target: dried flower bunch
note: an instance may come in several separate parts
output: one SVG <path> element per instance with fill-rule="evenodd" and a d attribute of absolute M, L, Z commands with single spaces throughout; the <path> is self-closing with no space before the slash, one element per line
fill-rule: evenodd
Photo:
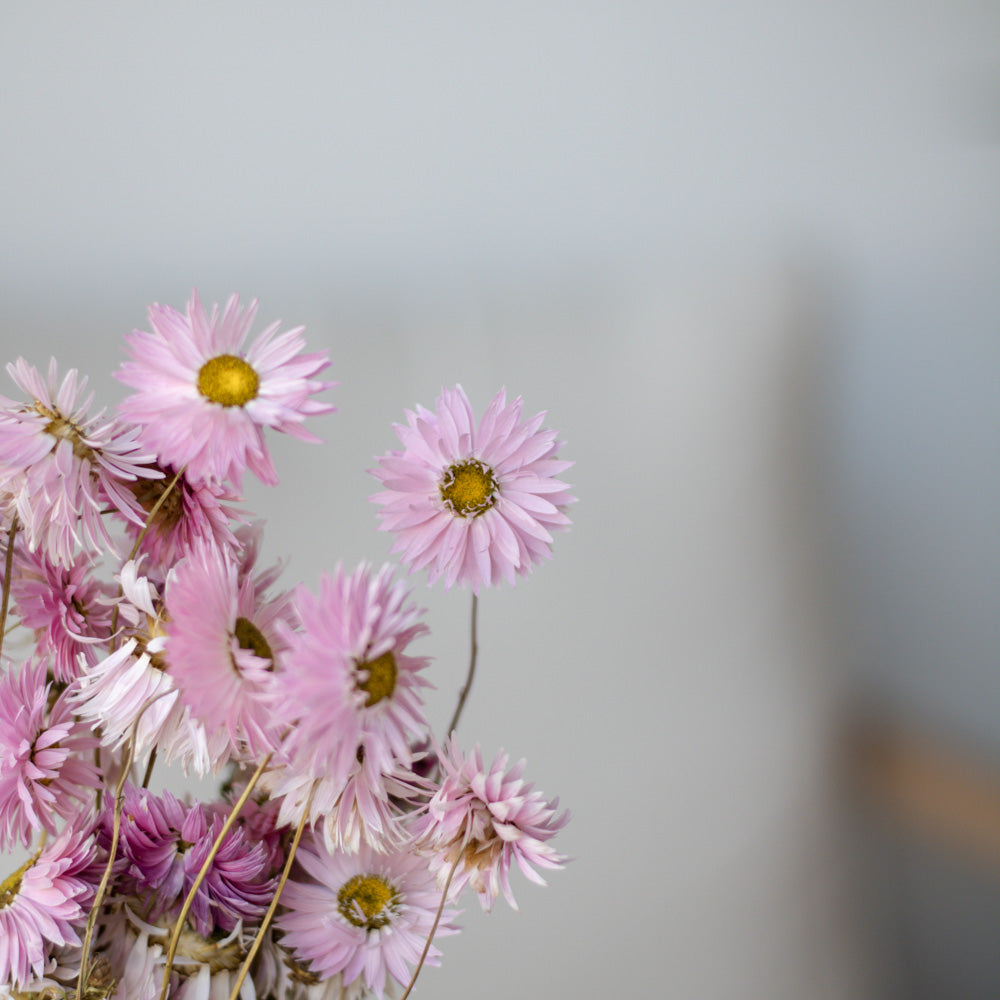
<path fill-rule="evenodd" d="M 456 932 L 457 901 L 467 889 L 489 910 L 500 893 L 513 906 L 511 867 L 544 885 L 537 869 L 560 868 L 566 859 L 549 842 L 567 820 L 501 753 L 487 766 L 478 746 L 464 754 L 455 733 L 475 669 L 477 599 L 482 588 L 513 581 L 551 553 L 552 532 L 567 527 L 570 496 L 555 434 L 499 391 L 478 422 L 461 387 L 443 390 L 433 411 L 419 407 L 394 428 L 403 447 L 376 459 L 378 517 L 408 569 L 472 590 L 472 648 L 467 679 L 442 743 L 435 741 L 422 708 L 431 662 L 413 648 L 429 631 L 407 585 L 392 566 L 335 567 L 317 588 L 281 589 L 278 569 L 258 567 L 260 528 L 238 504 L 246 470 L 268 485 L 279 482 L 263 433 L 269 428 L 315 442 L 305 419 L 334 409 L 319 397 L 334 384 L 319 378 L 329 364 L 325 353 L 306 353 L 302 331 L 273 324 L 248 343 L 257 305 L 205 309 L 195 293 L 184 313 L 157 304 L 149 309 L 150 330 L 125 337 L 129 356 L 116 375 L 131 391 L 112 418 L 92 414 L 85 380 L 72 370 L 60 380 L 54 359 L 44 375 L 21 358 L 7 368 L 22 397 L 0 397 L 0 645 L 0 851 L 28 850 L 29 858 L 0 883 L 0 998 L 159 1000 L 338 1000 L 409 993 L 423 965 L 439 963 L 438 937 Z M 215 801 L 182 800 L 149 789 L 156 760 L 178 763 L 188 773 L 219 776 Z"/>

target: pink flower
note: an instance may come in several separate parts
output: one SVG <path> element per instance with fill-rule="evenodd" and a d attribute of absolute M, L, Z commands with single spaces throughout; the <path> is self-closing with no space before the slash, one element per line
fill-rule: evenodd
<path fill-rule="evenodd" d="M 196 546 L 235 550 L 238 546 L 237 538 L 230 527 L 230 519 L 242 519 L 242 513 L 227 505 L 240 500 L 238 495 L 221 484 L 191 481 L 188 475 L 182 473 L 150 522 L 140 546 L 139 553 L 148 555 L 152 564 L 164 575 L 170 567 L 181 560 Z M 147 518 L 175 477 L 177 471 L 168 465 L 148 470 L 151 478 L 141 477 L 130 487 Z M 128 527 L 133 540 L 140 532 L 140 527 L 130 523 Z"/>
<path fill-rule="evenodd" d="M 52 560 L 64 566 L 71 566 L 78 543 L 89 554 L 114 545 L 102 521 L 102 509 L 107 502 L 140 525 L 143 514 L 128 487 L 152 456 L 140 453 L 136 428 L 124 428 L 112 422 L 99 424 L 101 415 L 87 417 L 92 396 L 81 401 L 87 382 L 72 369 L 59 384 L 55 359 L 51 359 L 46 380 L 37 370 L 21 359 L 6 367 L 12 378 L 33 401 L 23 405 L 0 396 L 0 493 L 10 492 L 30 550 L 41 547 Z"/>
<path fill-rule="evenodd" d="M 461 386 L 441 391 L 434 414 L 420 406 L 415 413 L 406 410 L 407 425 L 393 425 L 404 449 L 381 456 L 372 472 L 385 488 L 370 498 L 383 508 L 379 513 L 381 529 L 397 533 L 393 548 L 415 571 L 428 566 L 430 583 L 443 575 L 446 586 L 471 584 L 473 591 L 528 573 L 535 562 L 551 556 L 552 531 L 564 529 L 570 524 L 564 508 L 575 500 L 566 484 L 555 478 L 573 463 L 555 458 L 559 445 L 554 431 L 540 430 L 544 412 L 522 423 L 522 398 L 507 404 L 504 389 L 494 396 L 477 428 L 471 406 Z"/>
<path fill-rule="evenodd" d="M 319 842 L 305 838 L 296 856 L 301 872 L 287 883 L 280 900 L 285 911 L 274 921 L 283 934 L 281 944 L 292 952 L 294 960 L 322 980 L 341 973 L 344 988 L 363 978 L 364 987 L 382 999 L 390 977 L 405 986 L 427 939 L 441 897 L 423 859 L 412 853 L 379 855 L 363 845 L 357 853 L 327 852 Z M 457 912 L 445 909 L 436 934 L 456 933 L 451 923 Z M 428 953 L 427 964 L 437 965 L 440 953 L 433 945 Z"/>
<path fill-rule="evenodd" d="M 86 727 L 75 720 L 63 696 L 56 700 L 51 710 L 47 710 L 49 691 L 44 660 L 36 660 L 25 665 L 18 674 L 9 669 L 0 679 L 0 846 L 8 850 L 17 840 L 27 847 L 34 832 L 43 829 L 53 835 L 57 828 L 57 817 L 70 818 L 78 814 L 99 783 L 92 752 L 98 743 Z"/>
<path fill-rule="evenodd" d="M 79 672 L 78 657 L 83 654 L 87 662 L 95 663 L 98 658 L 95 647 L 109 639 L 113 597 L 109 589 L 92 576 L 93 564 L 89 558 L 79 557 L 66 568 L 50 562 L 42 551 L 28 552 L 15 547 L 18 573 L 12 576 L 11 594 L 22 624 L 36 631 L 37 651 L 42 654 L 52 653 L 54 678 L 62 683 L 73 680 Z"/>
<path fill-rule="evenodd" d="M 88 907 L 94 888 L 87 877 L 94 853 L 94 843 L 89 835 L 68 826 L 58 837 L 0 884 L 0 984 L 27 985 L 31 978 L 43 976 L 49 953 L 56 947 L 81 943 L 78 931 L 86 921 Z"/>
<path fill-rule="evenodd" d="M 206 728 L 223 729 L 228 735 L 232 757 L 262 756 L 276 747 L 280 720 L 275 713 L 276 689 L 275 670 L 288 645 L 287 638 L 294 615 L 288 594 L 269 600 L 259 593 L 253 576 L 247 574 L 240 580 L 236 563 L 224 550 L 197 549 L 172 571 L 166 586 L 167 638 L 164 653 L 168 669 L 188 709 Z"/>
<path fill-rule="evenodd" d="M 136 390 L 121 403 L 120 413 L 143 427 L 143 443 L 154 451 L 160 464 L 184 469 L 191 482 L 231 480 L 239 489 L 245 467 L 269 485 L 278 480 L 262 434 L 266 426 L 311 442 L 319 440 L 300 426 L 307 416 L 330 412 L 335 408 L 309 398 L 335 384 L 314 379 L 329 363 L 325 353 L 302 354 L 301 326 L 278 335 L 279 322 L 267 327 L 244 353 L 243 348 L 258 307 L 255 299 L 244 313 L 235 294 L 230 298 L 220 318 L 216 305 L 208 315 L 194 291 L 185 316 L 168 306 L 152 305 L 148 313 L 153 332 L 135 331 L 126 338 L 133 360 L 124 363 L 115 376 Z"/>
<path fill-rule="evenodd" d="M 557 817 L 558 799 L 548 801 L 522 778 L 525 764 L 523 760 L 508 770 L 508 756 L 501 751 L 488 769 L 484 767 L 479 746 L 465 759 L 453 735 L 439 757 L 444 770 L 444 782 L 430 801 L 427 813 L 416 821 L 413 834 L 437 854 L 432 864 L 442 885 L 452 864 L 459 859 L 449 894 L 454 898 L 469 884 L 479 895 L 483 908 L 489 910 L 501 889 L 511 907 L 518 909 L 509 885 L 510 866 L 515 862 L 527 878 L 541 885 L 546 884 L 532 866 L 560 869 L 567 859 L 546 843 L 570 820 L 568 811 Z"/>
<path fill-rule="evenodd" d="M 282 716 L 293 725 L 283 745 L 284 773 L 275 779 L 275 795 L 290 793 L 304 799 L 304 779 L 317 782 L 317 799 L 336 801 L 363 757 L 366 767 L 376 774 L 389 774 L 410 763 L 409 735 L 426 729 L 419 689 L 429 683 L 420 676 L 428 661 L 407 653 L 408 644 L 428 630 L 420 621 L 421 611 L 409 601 L 409 589 L 392 579 L 392 566 L 386 565 L 374 576 L 370 566 L 362 562 L 349 576 L 339 566 L 333 576 L 323 575 L 318 596 L 299 586 L 294 599 L 303 629 L 288 635 L 290 647 L 284 659 Z M 373 803 L 366 820 L 377 823 L 379 814 Z"/>

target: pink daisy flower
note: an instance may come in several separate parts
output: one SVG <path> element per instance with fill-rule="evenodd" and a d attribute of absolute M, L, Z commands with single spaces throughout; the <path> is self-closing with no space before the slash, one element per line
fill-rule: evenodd
<path fill-rule="evenodd" d="M 429 685 L 420 674 L 428 660 L 408 654 L 407 646 L 428 630 L 420 621 L 421 611 L 408 601 L 409 589 L 392 579 L 392 566 L 386 565 L 374 576 L 370 566 L 363 562 L 348 576 L 339 565 L 333 576 L 323 575 L 318 596 L 299 586 L 294 599 L 303 630 L 287 634 L 290 645 L 282 677 L 283 715 L 293 724 L 282 748 L 286 773 L 275 779 L 274 795 L 303 788 L 302 775 L 318 783 L 317 794 L 321 801 L 337 801 L 361 759 L 378 774 L 388 774 L 410 763 L 409 734 L 426 730 L 419 689 Z"/>
<path fill-rule="evenodd" d="M 428 567 L 430 583 L 443 575 L 446 589 L 455 584 L 471 584 L 473 591 L 528 573 L 536 561 L 551 557 L 552 531 L 566 528 L 570 523 L 564 508 L 576 499 L 556 476 L 573 464 L 555 457 L 560 444 L 554 431 L 540 429 L 544 412 L 522 422 L 522 398 L 507 404 L 504 389 L 493 398 L 477 427 L 469 401 L 461 386 L 442 390 L 433 413 L 419 406 L 415 413 L 406 410 L 407 424 L 393 426 L 404 447 L 378 458 L 378 466 L 371 471 L 385 488 L 370 498 L 379 505 L 380 529 L 397 533 L 393 548 L 415 570 Z"/>
<path fill-rule="evenodd" d="M 340 973 L 345 987 L 363 979 L 363 986 L 382 999 L 390 976 L 403 986 L 408 982 L 428 936 L 441 897 L 424 859 L 410 853 L 379 855 L 363 845 L 357 853 L 327 852 L 319 842 L 304 839 L 296 857 L 301 872 L 286 884 L 281 899 L 285 912 L 274 921 L 283 934 L 281 945 L 291 951 L 294 959 L 322 981 Z M 450 923 L 458 913 L 445 909 L 436 934 L 456 933 L 457 929 Z M 439 964 L 440 952 L 432 946 L 428 953 L 427 964 Z"/>
<path fill-rule="evenodd" d="M 234 294 L 220 316 L 216 305 L 208 315 L 194 291 L 185 316 L 169 306 L 152 305 L 148 313 L 153 332 L 134 331 L 126 340 L 133 360 L 124 363 L 115 376 L 137 391 L 121 402 L 120 413 L 143 427 L 143 443 L 155 451 L 159 463 L 185 469 L 190 481 L 232 481 L 239 489 L 245 467 L 269 485 L 278 480 L 262 434 L 267 426 L 311 442 L 319 441 L 301 426 L 306 417 L 332 411 L 334 407 L 309 398 L 335 384 L 314 379 L 329 363 L 325 353 L 302 354 L 301 326 L 278 334 L 279 322 L 268 327 L 243 351 L 258 305 L 255 299 L 244 312 Z"/>
<path fill-rule="evenodd" d="M 278 740 L 276 729 L 281 722 L 275 713 L 276 669 L 287 647 L 294 615 L 288 594 L 267 601 L 258 591 L 253 575 L 239 577 L 237 565 L 225 551 L 198 549 L 173 570 L 166 585 L 167 637 L 164 653 L 168 671 L 179 688 L 189 711 L 207 727 L 222 728 L 228 733 L 231 757 L 258 756 L 273 750 Z"/>
<path fill-rule="evenodd" d="M 182 559 L 196 546 L 235 550 L 238 546 L 238 541 L 230 526 L 231 519 L 241 520 L 243 513 L 227 505 L 240 500 L 238 495 L 221 484 L 192 481 L 186 474 L 182 474 L 148 526 L 139 549 L 140 554 L 147 554 L 151 563 L 165 575 L 167 570 Z M 156 477 L 139 479 L 130 487 L 147 518 L 175 476 L 177 470 L 168 465 L 150 470 Z M 141 531 L 137 525 L 128 524 L 133 540 Z"/>
<path fill-rule="evenodd" d="M 570 819 L 568 811 L 557 817 L 558 799 L 548 801 L 523 780 L 524 759 L 508 770 L 508 756 L 501 751 L 488 769 L 484 767 L 478 744 L 466 759 L 453 735 L 439 757 L 444 770 L 444 781 L 429 803 L 427 812 L 416 821 L 413 834 L 437 854 L 431 865 L 442 885 L 453 863 L 459 859 L 449 893 L 454 899 L 467 884 L 478 893 L 483 909 L 490 910 L 500 890 L 513 909 L 518 909 L 509 885 L 510 868 L 514 861 L 528 879 L 541 885 L 547 884 L 532 866 L 554 869 L 561 868 L 567 859 L 547 843 Z"/>
<path fill-rule="evenodd" d="M 56 947 L 80 944 L 79 931 L 85 923 L 94 888 L 87 876 L 95 851 L 92 837 L 68 826 L 59 836 L 0 884 L 0 983 L 12 983 L 16 986 L 26 986 L 34 978 L 44 976 L 49 955 Z"/>
<path fill-rule="evenodd" d="M 6 368 L 18 386 L 33 399 L 24 405 L 0 396 L 0 491 L 10 492 L 31 551 L 41 546 L 53 561 L 70 567 L 78 545 L 91 554 L 114 546 L 101 517 L 106 502 L 141 525 L 143 514 L 128 487 L 152 456 L 140 452 L 137 428 L 123 428 L 113 422 L 100 424 L 101 415 L 86 416 L 93 396 L 82 399 L 88 380 L 79 378 L 75 369 L 68 372 L 60 385 L 55 359 L 51 360 L 46 378 L 21 358 Z"/>
<path fill-rule="evenodd" d="M 66 567 L 52 563 L 40 550 L 33 553 L 16 549 L 18 574 L 13 576 L 11 590 L 12 598 L 23 625 L 36 631 L 36 650 L 43 655 L 51 654 L 53 674 L 56 681 L 67 682 L 75 679 L 79 670 L 78 657 L 83 653 L 86 662 L 97 662 L 96 646 L 108 641 L 114 596 L 105 585 L 92 576 L 93 564 L 88 557 L 79 557 Z"/>
<path fill-rule="evenodd" d="M 124 813 L 129 821 L 121 825 L 119 890 L 145 899 L 150 917 L 157 918 L 183 899 L 192 886 L 228 813 L 226 806 L 216 810 L 197 802 L 189 806 L 165 791 L 157 797 L 146 790 L 126 786 Z M 239 824 L 228 832 L 194 898 L 188 920 L 199 933 L 207 935 L 218 929 L 231 931 L 239 921 L 258 919 L 264 912 L 273 894 L 275 880 L 269 877 L 269 856 L 262 844 L 253 843 Z M 102 845 L 110 846 L 113 806 L 110 795 L 103 816 Z"/>
<path fill-rule="evenodd" d="M 47 709 L 50 687 L 46 679 L 46 663 L 39 659 L 25 665 L 18 674 L 9 669 L 0 679 L 0 845 L 7 850 L 18 841 L 26 847 L 37 830 L 43 829 L 52 834 L 56 833 L 58 816 L 65 819 L 78 815 L 100 783 L 91 752 L 99 744 L 87 728 L 75 720 L 63 694 Z"/>

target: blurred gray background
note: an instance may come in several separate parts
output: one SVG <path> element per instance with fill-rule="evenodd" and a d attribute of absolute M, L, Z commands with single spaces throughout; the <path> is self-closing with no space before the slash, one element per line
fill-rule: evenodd
<path fill-rule="evenodd" d="M 315 422 L 322 448 L 271 437 L 282 485 L 248 488 L 248 504 L 268 518 L 267 553 L 288 558 L 287 584 L 389 552 L 367 499 L 373 457 L 396 445 L 390 424 L 458 380 L 480 411 L 501 384 L 563 432 L 579 503 L 549 565 L 482 600 L 480 674 L 462 725 L 462 740 L 528 757 L 530 777 L 575 813 L 559 845 L 576 859 L 546 890 L 517 883 L 521 912 L 466 913 L 464 933 L 443 943 L 443 968 L 423 973 L 418 993 L 432 998 L 664 995 L 724 1000 L 1000 996 L 1000 876 L 862 814 L 838 782 L 840 726 L 859 706 L 940 733 L 1000 765 L 1000 533 L 1000 331 L 1000 6 L 977 1 L 623 3 L 230 3 L 6 5 L 0 15 L 0 328 L 5 357 L 81 367 L 109 407 L 123 394 L 109 372 L 123 360 L 121 341 L 155 300 L 183 308 L 194 285 L 209 303 L 236 291 L 262 300 L 260 323 L 305 324 L 310 347 L 330 349 L 338 413 Z M 445 725 L 465 669 L 468 596 L 416 580 L 432 632 L 431 723 Z"/>

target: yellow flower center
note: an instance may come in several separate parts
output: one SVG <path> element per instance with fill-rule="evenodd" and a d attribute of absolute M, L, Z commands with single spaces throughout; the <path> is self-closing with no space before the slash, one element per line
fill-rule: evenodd
<path fill-rule="evenodd" d="M 36 399 L 32 408 L 40 415 L 46 417 L 48 421 L 43 430 L 58 440 L 67 440 L 71 443 L 75 457 L 81 460 L 85 459 L 92 460 L 94 456 L 93 450 L 83 443 L 81 429 L 71 421 L 66 419 L 57 409 L 48 407 Z"/>
<path fill-rule="evenodd" d="M 242 406 L 257 396 L 259 387 L 259 378 L 255 370 L 243 359 L 232 355 L 220 355 L 209 360 L 201 368 L 198 375 L 197 389 L 204 397 L 225 407 Z"/>
<path fill-rule="evenodd" d="M 20 891 L 24 874 L 35 864 L 41 853 L 41 849 L 0 884 L 0 911 L 12 904 Z"/>
<path fill-rule="evenodd" d="M 365 692 L 367 696 L 364 707 L 371 707 L 380 701 L 392 695 L 395 687 L 398 672 L 393 652 L 390 650 L 373 660 L 357 663 L 357 671 L 368 671 L 367 680 L 357 680 L 357 689 Z"/>
<path fill-rule="evenodd" d="M 450 466 L 445 472 L 439 484 L 440 495 L 445 504 L 457 515 L 463 517 L 478 516 L 493 506 L 497 499 L 498 483 L 491 468 L 477 459 L 471 459 Z"/>
<path fill-rule="evenodd" d="M 257 627 L 249 620 L 243 617 L 238 617 L 235 624 L 234 634 L 240 647 L 253 652 L 257 657 L 273 660 L 273 653 L 265 637 Z"/>
<path fill-rule="evenodd" d="M 359 874 L 347 881 L 338 892 L 338 910 L 345 919 L 355 926 L 371 929 L 381 928 L 390 922 L 392 914 L 395 910 L 399 895 L 395 887 L 381 876 L 370 874 Z"/>

